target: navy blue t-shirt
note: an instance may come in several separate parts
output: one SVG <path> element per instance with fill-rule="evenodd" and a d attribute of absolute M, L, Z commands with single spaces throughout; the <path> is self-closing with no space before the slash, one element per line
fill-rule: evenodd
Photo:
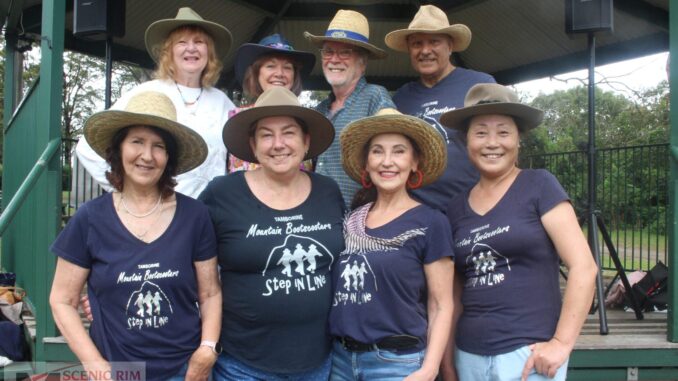
<path fill-rule="evenodd" d="M 500 201 L 484 215 L 479 215 L 472 210 L 468 202 L 469 192 L 459 195 L 453 200 L 447 213 L 454 238 L 456 276 L 462 276 L 464 283 L 462 296 L 463 312 L 457 324 L 456 344 L 463 351 L 481 355 L 496 355 L 510 352 L 522 346 L 551 339 L 555 331 L 561 307 L 561 298 L 559 286 L 559 256 L 541 222 L 541 217 L 561 202 L 569 200 L 567 194 L 553 175 L 544 170 L 523 169 L 519 174 Z"/>
<path fill-rule="evenodd" d="M 344 246 L 342 234 L 343 200 L 336 182 L 328 177 L 313 173 L 307 173 L 311 180 L 311 191 L 306 200 L 296 207 L 286 210 L 272 209 L 257 199 L 248 186 L 243 170 L 226 176 L 218 177 L 211 181 L 200 197 L 208 207 L 217 233 L 219 258 L 223 293 L 223 312 L 221 342 L 225 352 L 250 366 L 260 370 L 277 373 L 294 373 L 316 368 L 328 358 L 331 343 L 327 330 L 327 321 L 331 298 L 331 279 L 329 274 Z"/>
<path fill-rule="evenodd" d="M 82 205 L 52 245 L 51 250 L 60 257 L 76 265 L 90 270 L 87 282 L 87 288 L 93 319 L 90 329 L 90 336 L 105 359 L 116 362 L 146 362 L 146 376 L 148 380 L 164 380 L 177 373 L 199 346 L 201 335 L 201 323 L 199 311 L 197 281 L 193 263 L 216 257 L 216 241 L 213 227 L 206 207 L 198 201 L 176 192 L 176 213 L 165 232 L 153 242 L 147 243 L 138 239 L 125 228 L 114 208 L 112 194 L 108 193 Z"/>
<path fill-rule="evenodd" d="M 406 84 L 399 89 L 392 99 L 400 112 L 418 117 L 430 123 L 444 138 L 447 145 L 448 163 L 444 174 L 435 182 L 413 192 L 415 196 L 428 205 L 445 212 L 453 197 L 471 187 L 478 181 L 478 173 L 469 161 L 465 145 L 460 136 L 461 132 L 444 127 L 439 122 L 440 116 L 448 111 L 463 107 L 464 99 L 469 89 L 474 85 L 480 83 L 495 83 L 494 78 L 488 74 L 458 67 L 430 89 L 417 80 Z"/>
<path fill-rule="evenodd" d="M 427 311 L 427 284 L 423 266 L 445 257 L 453 257 L 452 243 L 449 231 L 449 224 L 443 213 L 423 204 L 413 208 L 386 224 L 373 229 L 364 227 L 367 212 L 373 204 L 369 203 L 353 211 L 345 227 L 346 250 L 341 254 L 339 262 L 333 271 L 334 298 L 330 316 L 330 330 L 333 336 L 347 336 L 364 343 L 375 343 L 386 337 L 397 335 L 409 335 L 419 338 L 419 346 L 412 351 L 425 349 L 428 324 Z"/>

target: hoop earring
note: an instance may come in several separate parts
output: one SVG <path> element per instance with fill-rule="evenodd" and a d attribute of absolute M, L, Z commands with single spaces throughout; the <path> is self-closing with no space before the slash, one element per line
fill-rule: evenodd
<path fill-rule="evenodd" d="M 363 188 L 368 189 L 372 188 L 374 184 L 372 183 L 370 177 L 369 179 L 369 175 L 366 170 L 363 170 L 361 173 L 361 183 L 363 187 Z"/>
<path fill-rule="evenodd" d="M 419 169 L 411 173 L 415 175 L 416 175 L 417 179 L 414 183 L 411 182 L 409 178 L 408 177 L 407 186 L 411 189 L 417 189 L 422 186 L 423 180 L 423 172 Z"/>

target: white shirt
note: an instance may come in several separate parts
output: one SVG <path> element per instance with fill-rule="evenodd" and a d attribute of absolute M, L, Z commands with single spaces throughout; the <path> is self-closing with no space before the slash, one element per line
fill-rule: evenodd
<path fill-rule="evenodd" d="M 235 107 L 231 100 L 221 91 L 215 88 L 204 89 L 197 103 L 189 107 L 185 106 L 184 102 L 174 82 L 163 80 L 153 80 L 141 84 L 123 95 L 110 109 L 115 110 L 124 110 L 130 98 L 143 91 L 158 91 L 168 96 L 172 101 L 177 111 L 177 121 L 194 130 L 204 139 L 208 147 L 208 154 L 206 160 L 198 167 L 176 177 L 177 182 L 176 191 L 193 198 L 197 198 L 210 180 L 217 176 L 225 174 L 226 164 L 226 150 L 222 138 L 222 130 L 228 118 L 229 111 Z M 105 178 L 105 172 L 110 170 L 108 163 L 93 150 L 83 137 L 76 146 L 76 154 L 80 163 L 84 166 L 89 174 L 107 191 L 111 191 L 112 187 Z M 195 90 L 179 85 L 187 100 L 194 100 L 197 96 Z"/>

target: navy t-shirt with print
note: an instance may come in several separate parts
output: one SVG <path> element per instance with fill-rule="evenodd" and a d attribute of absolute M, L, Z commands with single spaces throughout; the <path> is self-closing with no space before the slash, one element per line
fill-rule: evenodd
<path fill-rule="evenodd" d="M 138 239 L 124 227 L 114 208 L 112 194 L 108 193 L 82 205 L 52 245 L 51 250 L 60 257 L 76 265 L 90 270 L 87 288 L 93 319 L 90 329 L 90 336 L 105 359 L 116 362 L 146 362 L 146 375 L 148 380 L 164 380 L 177 373 L 199 346 L 201 335 L 197 282 L 193 262 L 206 260 L 216 256 L 216 243 L 214 231 L 207 209 L 202 203 L 176 192 L 176 209 L 174 217 L 165 232 L 153 242 L 146 243 Z"/>
<path fill-rule="evenodd" d="M 327 320 L 331 298 L 331 280 L 329 274 L 344 246 L 342 234 L 343 202 L 338 186 L 332 179 L 315 173 L 307 173 L 311 180 L 311 191 L 306 200 L 296 207 L 286 210 L 272 209 L 257 199 L 246 183 L 245 172 L 240 171 L 226 176 L 215 178 L 200 196 L 208 207 L 216 229 L 223 294 L 223 315 L 221 343 L 226 353 L 259 370 L 277 373 L 295 373 L 318 367 L 329 355 L 330 341 L 327 329 Z"/>
<path fill-rule="evenodd" d="M 481 355 L 496 355 L 510 352 L 522 346 L 551 339 L 555 331 L 561 307 L 561 298 L 559 286 L 559 257 L 541 221 L 541 217 L 561 202 L 569 200 L 567 194 L 553 175 L 544 170 L 523 169 L 519 174 L 500 201 L 484 215 L 479 215 L 470 208 L 468 201 L 469 192 L 460 195 L 453 200 L 447 214 L 451 225 L 456 257 L 456 276 L 463 276 L 464 284 L 462 296 L 463 312 L 457 324 L 456 345 L 464 351 Z"/>
<path fill-rule="evenodd" d="M 449 232 L 449 224 L 443 213 L 421 203 L 390 222 L 377 228 L 358 228 L 359 236 L 346 237 L 347 246 L 333 272 L 334 295 L 330 319 L 330 328 L 332 335 L 342 337 L 347 336 L 364 343 L 375 343 L 384 338 L 396 335 L 409 335 L 420 339 L 416 351 L 425 348 L 428 323 L 426 298 L 428 294 L 424 266 L 445 257 L 453 257 L 452 242 Z M 363 225 L 371 203 L 352 211 L 361 215 L 357 221 Z M 378 240 L 365 238 L 365 234 Z"/>
<path fill-rule="evenodd" d="M 466 94 L 471 87 L 479 83 L 495 83 L 494 78 L 488 74 L 458 67 L 431 88 L 424 86 L 419 79 L 406 84 L 399 89 L 392 99 L 400 112 L 418 117 L 430 123 L 444 137 L 447 148 L 447 166 L 444 174 L 433 183 L 413 191 L 414 196 L 430 206 L 445 211 L 453 197 L 471 187 L 478 181 L 478 173 L 468 158 L 467 151 L 460 132 L 441 125 L 439 121 L 441 115 L 446 112 L 463 107 Z"/>

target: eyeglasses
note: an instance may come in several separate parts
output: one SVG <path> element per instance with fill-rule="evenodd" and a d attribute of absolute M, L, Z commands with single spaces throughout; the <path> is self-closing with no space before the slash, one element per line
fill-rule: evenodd
<path fill-rule="evenodd" d="M 335 54 L 336 53 L 339 58 L 343 60 L 348 59 L 352 56 L 353 49 L 347 48 L 345 49 L 341 49 L 337 50 L 331 49 L 320 49 L 321 55 L 323 59 L 327 59 L 332 58 Z"/>

